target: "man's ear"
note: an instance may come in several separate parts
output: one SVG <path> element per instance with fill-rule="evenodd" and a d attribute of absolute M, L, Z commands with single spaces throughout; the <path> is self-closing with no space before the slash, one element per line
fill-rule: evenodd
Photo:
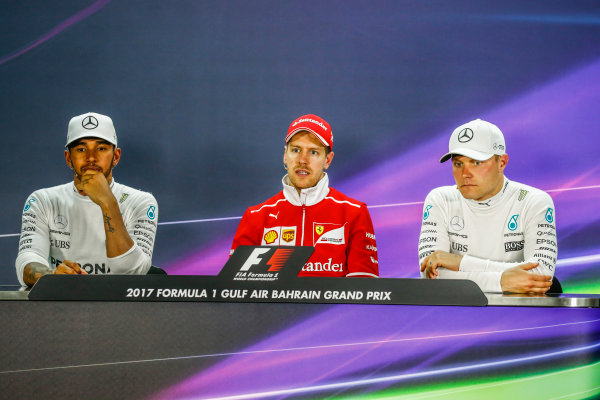
<path fill-rule="evenodd" d="M 65 156 L 65 160 L 68 167 L 73 170 L 72 162 L 71 161 L 70 152 L 67 150 L 64 151 Z"/>
<path fill-rule="evenodd" d="M 334 152 L 332 151 L 327 154 L 325 164 L 323 169 L 326 170 L 330 165 L 334 156 Z"/>
<path fill-rule="evenodd" d="M 500 171 L 502 171 L 503 172 L 509 160 L 509 158 L 508 154 L 503 154 L 502 156 L 501 154 L 499 161 L 499 165 Z"/>
<path fill-rule="evenodd" d="M 121 148 L 115 148 L 114 153 L 113 160 L 112 165 L 113 163 L 113 167 L 116 167 L 120 159 L 121 155 Z"/>

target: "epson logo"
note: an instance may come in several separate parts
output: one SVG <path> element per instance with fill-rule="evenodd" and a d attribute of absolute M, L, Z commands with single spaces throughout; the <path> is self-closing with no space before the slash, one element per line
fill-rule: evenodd
<path fill-rule="evenodd" d="M 504 244 L 505 248 L 505 252 L 519 251 L 523 250 L 524 246 L 524 240 L 520 240 L 522 241 L 505 242 Z"/>
<path fill-rule="evenodd" d="M 82 265 L 80 264 L 81 268 L 89 274 L 110 274 L 110 267 L 107 267 L 105 263 L 97 264 L 99 263 L 86 263 Z M 55 268 L 59 266 L 64 261 L 51 257 L 50 262 Z"/>

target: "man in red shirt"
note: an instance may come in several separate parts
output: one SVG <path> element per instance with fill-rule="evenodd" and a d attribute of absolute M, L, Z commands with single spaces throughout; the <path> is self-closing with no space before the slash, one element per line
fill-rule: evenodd
<path fill-rule="evenodd" d="M 350 198 L 330 187 L 326 170 L 331 164 L 334 154 L 332 150 L 333 136 L 330 125 L 317 115 L 307 114 L 293 121 L 288 129 L 283 160 L 287 173 L 282 180 L 283 190 L 263 203 L 247 209 L 238 227 L 233 242 L 231 252 L 241 245 L 306 246 L 315 246 L 315 251 L 300 272 L 299 276 L 344 277 L 378 277 L 378 266 L 376 242 L 372 223 L 366 204 Z"/>

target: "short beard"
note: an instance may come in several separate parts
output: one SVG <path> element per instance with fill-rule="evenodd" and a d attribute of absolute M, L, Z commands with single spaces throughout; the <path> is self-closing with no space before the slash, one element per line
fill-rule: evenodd
<path fill-rule="evenodd" d="M 103 174 L 108 181 L 110 174 L 111 176 L 112 171 L 114 168 L 114 153 L 111 159 L 110 165 L 106 172 L 103 172 Z M 77 176 L 81 179 L 82 174 L 77 173 L 77 171 L 74 171 Z M 83 172 L 82 170 L 81 172 Z"/>

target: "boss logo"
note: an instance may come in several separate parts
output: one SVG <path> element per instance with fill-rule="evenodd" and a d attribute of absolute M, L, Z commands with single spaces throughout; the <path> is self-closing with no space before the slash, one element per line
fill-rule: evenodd
<path fill-rule="evenodd" d="M 519 251 L 523 250 L 524 246 L 524 240 L 520 240 L 522 241 L 505 242 L 504 244 L 505 248 L 505 252 Z"/>

